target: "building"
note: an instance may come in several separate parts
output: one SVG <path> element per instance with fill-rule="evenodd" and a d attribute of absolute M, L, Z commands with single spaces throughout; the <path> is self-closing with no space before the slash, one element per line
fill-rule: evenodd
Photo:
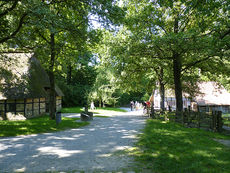
<path fill-rule="evenodd" d="M 183 94 L 183 108 L 187 108 L 190 106 L 192 110 L 197 111 L 199 108 L 199 111 L 205 112 L 216 111 L 221 111 L 224 113 L 229 113 L 230 111 L 230 94 L 221 84 L 220 86 L 217 82 L 213 82 L 209 81 L 211 82 L 202 82 L 198 84 L 199 92 L 201 92 L 191 99 L 193 100 L 189 99 L 188 94 L 184 93 Z M 170 90 L 167 90 L 165 94 L 165 106 L 167 109 L 169 105 L 174 111 L 176 108 L 176 101 L 174 91 Z M 154 105 L 155 109 L 160 109 L 160 95 L 158 91 L 156 91 L 154 97 Z"/>
<path fill-rule="evenodd" d="M 205 112 L 216 111 L 221 111 L 224 113 L 229 113 L 230 111 L 230 93 L 221 85 L 215 82 L 202 82 L 199 86 L 200 91 L 202 94 L 197 95 L 194 100 L 195 102 L 196 107 L 201 111 Z"/>
<path fill-rule="evenodd" d="M 36 59 L 34 55 L 30 53 L 5 53 L 0 55 L 0 69 L 2 72 L 0 78 L 0 113 L 2 119 L 8 119 L 13 120 L 20 119 L 24 119 L 38 116 L 45 113 L 49 111 L 49 92 L 50 84 L 48 75 L 42 67 L 40 61 Z M 60 110 L 61 106 L 63 93 L 57 86 L 55 86 L 56 96 L 56 110 Z"/>

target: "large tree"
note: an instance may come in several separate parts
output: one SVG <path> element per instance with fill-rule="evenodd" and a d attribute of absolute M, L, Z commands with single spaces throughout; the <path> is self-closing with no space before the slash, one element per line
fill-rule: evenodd
<path fill-rule="evenodd" d="M 57 0 L 44 1 L 30 0 L 19 2 L 25 6 L 29 14 L 26 22 L 23 28 L 23 30 L 17 38 L 8 43 L 17 47 L 22 47 L 34 51 L 44 62 L 48 62 L 47 65 L 50 78 L 50 115 L 51 119 L 55 119 L 55 87 L 54 74 L 57 63 L 57 59 L 66 55 L 66 51 L 67 49 L 78 52 L 74 55 L 75 59 L 90 40 L 89 33 L 92 33 L 89 28 L 90 15 L 97 15 L 101 21 L 112 22 L 119 21 L 119 17 L 122 16 L 122 10 L 114 4 L 113 0 L 100 2 L 99 0 L 75 1 L 62 1 Z M 67 62 L 70 76 L 72 67 L 70 62 Z"/>
<path fill-rule="evenodd" d="M 126 51 L 134 50 L 132 48 L 139 44 L 139 52 L 135 51 L 132 54 L 130 51 L 128 58 L 139 56 L 151 59 L 159 59 L 168 62 L 168 65 L 171 69 L 173 75 L 176 101 L 176 108 L 178 112 L 181 112 L 183 108 L 182 95 L 182 86 L 183 80 L 182 75 L 191 72 L 195 67 L 199 67 L 203 63 L 209 62 L 213 65 L 221 62 L 223 55 L 223 47 L 227 44 L 225 39 L 229 36 L 229 20 L 223 12 L 227 10 L 228 3 L 225 1 L 208 1 L 210 2 L 193 0 L 186 1 L 182 0 L 171 1 L 167 0 L 163 1 L 159 0 L 137 0 L 131 0 L 125 3 L 128 11 L 125 24 L 129 32 L 126 32 L 136 41 L 127 45 Z M 142 67 L 140 63 L 140 68 Z"/>

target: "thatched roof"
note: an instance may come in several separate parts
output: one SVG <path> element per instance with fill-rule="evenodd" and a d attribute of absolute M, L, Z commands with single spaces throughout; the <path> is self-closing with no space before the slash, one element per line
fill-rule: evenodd
<path fill-rule="evenodd" d="M 219 83 L 213 82 L 203 82 L 199 84 L 199 88 L 201 93 L 203 93 L 195 97 L 195 100 L 199 106 L 212 105 L 230 105 L 230 94 L 223 86 L 218 84 Z"/>
<path fill-rule="evenodd" d="M 49 77 L 41 65 L 40 61 L 34 57 L 34 55 L 30 53 L 6 53 L 0 55 L 0 69 L 2 72 L 0 78 L 1 87 L 0 90 L 0 100 L 7 99 L 16 99 L 31 98 L 48 97 L 48 93 L 45 89 L 50 87 Z M 55 85 L 56 94 L 59 96 L 63 96 L 63 94 L 59 88 Z"/>

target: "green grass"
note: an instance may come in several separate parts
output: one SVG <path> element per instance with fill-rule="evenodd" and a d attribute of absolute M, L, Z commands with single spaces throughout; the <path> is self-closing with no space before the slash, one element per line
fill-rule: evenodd
<path fill-rule="evenodd" d="M 64 113 L 79 113 L 83 111 L 84 111 L 82 107 L 71 107 L 67 108 L 62 108 L 61 112 Z M 97 108 L 94 110 L 90 110 L 89 108 L 89 111 L 94 112 L 96 114 L 97 114 L 99 113 L 95 111 L 100 110 L 106 110 L 111 111 L 122 112 L 126 112 L 128 111 L 119 108 L 107 107 L 103 108 Z"/>
<path fill-rule="evenodd" d="M 83 108 L 81 107 L 71 107 L 67 108 L 62 108 L 61 112 L 64 113 L 79 113 L 83 111 Z"/>
<path fill-rule="evenodd" d="M 47 116 L 43 116 L 41 117 L 30 119 L 23 121 L 0 121 L 0 135 L 1 137 L 14 136 L 22 135 L 35 134 L 47 132 L 52 132 L 59 131 L 72 128 L 78 128 L 90 124 L 87 122 L 76 122 L 77 119 L 80 119 L 78 118 L 70 118 L 62 117 L 62 120 L 60 124 L 58 125 L 56 125 L 56 121 L 54 120 L 49 120 L 49 117 Z"/>
<path fill-rule="evenodd" d="M 106 118 L 109 118 L 109 116 L 96 115 L 92 117 Z"/>
<path fill-rule="evenodd" d="M 229 126 L 230 126 L 230 114 L 223 114 L 222 116 L 224 125 Z"/>
<path fill-rule="evenodd" d="M 126 110 L 118 108 L 110 107 L 106 107 L 102 108 L 98 108 L 95 110 L 106 110 L 110 111 L 123 112 L 128 112 Z"/>
<path fill-rule="evenodd" d="M 139 141 L 136 148 L 128 152 L 136 158 L 137 162 L 137 166 L 140 172 L 144 171 L 148 172 L 167 173 L 215 173 L 219 172 L 224 173 L 230 173 L 230 147 L 227 147 L 213 140 L 214 139 L 226 139 L 230 140 L 230 136 L 226 136 L 222 134 L 215 133 L 193 128 L 186 128 L 181 125 L 174 123 L 170 122 L 166 122 L 158 120 L 148 120 L 145 128 L 140 136 Z"/>

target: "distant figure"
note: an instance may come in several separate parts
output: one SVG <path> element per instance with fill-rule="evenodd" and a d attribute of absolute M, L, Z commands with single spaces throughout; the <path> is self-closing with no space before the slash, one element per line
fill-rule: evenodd
<path fill-rule="evenodd" d="M 93 110 L 95 109 L 94 102 L 91 102 L 90 109 Z"/>
<path fill-rule="evenodd" d="M 143 107 L 143 113 L 146 114 L 147 112 L 147 106 L 146 102 L 144 102 L 142 103 Z"/>
<path fill-rule="evenodd" d="M 139 105 L 138 101 L 135 101 L 135 109 L 138 110 Z"/>
<path fill-rule="evenodd" d="M 134 102 L 132 100 L 130 103 L 130 108 L 132 112 L 134 107 Z"/>

